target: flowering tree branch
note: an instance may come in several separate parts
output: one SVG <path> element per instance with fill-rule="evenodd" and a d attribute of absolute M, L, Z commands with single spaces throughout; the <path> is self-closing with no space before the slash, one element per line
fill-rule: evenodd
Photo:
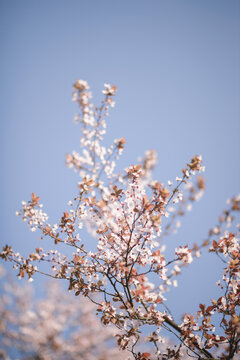
<path fill-rule="evenodd" d="M 231 359 L 238 350 L 238 331 L 235 325 L 235 310 L 238 305 L 235 294 L 240 290 L 235 280 L 239 263 L 237 252 L 239 245 L 236 235 L 225 231 L 224 238 L 214 242 L 210 250 L 219 255 L 221 249 L 223 254 L 230 257 L 230 263 L 226 259 L 225 279 L 228 283 L 223 300 L 217 301 L 207 308 L 202 305 L 196 316 L 205 318 L 201 325 L 193 315 L 186 314 L 181 325 L 176 324 L 170 312 L 164 303 L 166 291 L 177 284 L 176 278 L 181 272 L 181 268 L 192 263 L 193 259 L 201 255 L 201 248 L 209 245 L 210 239 L 192 248 L 187 245 L 176 248 L 170 259 L 165 257 L 163 240 L 165 236 L 179 227 L 180 223 L 179 219 L 186 211 L 191 209 L 192 203 L 201 197 L 204 189 L 204 179 L 198 176 L 196 186 L 191 181 L 192 176 L 204 170 L 201 156 L 194 156 L 182 171 L 181 177 L 177 177 L 175 187 L 170 180 L 167 186 L 153 179 L 152 174 L 157 158 L 156 154 L 153 150 L 146 152 L 145 158 L 138 164 L 129 166 L 124 172 L 114 173 L 116 161 L 122 153 L 125 145 L 125 138 L 118 138 L 108 149 L 103 144 L 103 137 L 106 131 L 106 120 L 110 107 L 114 106 L 114 98 L 117 88 L 106 83 L 103 93 L 105 97 L 98 109 L 91 102 L 91 94 L 87 81 L 79 80 L 74 84 L 73 99 L 78 105 L 80 111 L 75 117 L 75 122 L 80 123 L 82 130 L 81 145 L 83 149 L 81 154 L 74 152 L 66 156 L 66 164 L 80 174 L 77 196 L 69 203 L 69 209 L 64 212 L 58 224 L 50 225 L 37 196 L 33 193 L 30 201 L 22 203 L 22 209 L 16 214 L 29 224 L 31 231 L 39 229 L 44 237 L 49 237 L 54 243 L 72 247 L 74 251 L 71 257 L 63 254 L 56 250 L 45 251 L 39 247 L 26 258 L 13 251 L 11 247 L 6 245 L 0 255 L 3 259 L 13 261 L 18 269 L 20 278 L 27 275 L 31 280 L 35 272 L 40 272 L 37 265 L 46 262 L 50 263 L 53 271 L 53 277 L 67 280 L 71 291 L 77 296 L 81 294 L 96 303 L 103 325 L 114 324 L 119 330 L 117 336 L 120 349 L 129 351 L 134 359 L 143 360 L 154 356 L 158 359 L 183 358 L 182 348 L 187 349 L 191 357 L 215 359 L 208 349 L 228 344 L 226 359 Z M 159 346 L 164 340 L 159 334 L 161 327 L 174 334 L 180 341 L 179 347 L 162 352 Z M 232 336 L 215 336 L 212 332 L 214 328 L 209 319 L 214 309 L 224 314 L 221 324 L 222 331 L 230 332 Z M 96 247 L 90 248 L 80 236 L 83 226 L 96 240 Z M 138 344 L 142 342 L 142 338 L 154 345 L 154 353 L 137 351 Z M 228 212 L 220 220 L 221 224 L 231 225 L 233 220 Z M 232 199 L 231 211 L 239 211 L 239 197 Z M 220 308 L 219 301 L 231 306 L 231 312 Z M 220 225 L 209 236 L 220 235 Z M 226 320 L 229 315 L 231 319 L 231 324 Z M 99 301 L 94 297 L 97 292 Z M 148 336 L 143 335 L 148 331 Z"/>

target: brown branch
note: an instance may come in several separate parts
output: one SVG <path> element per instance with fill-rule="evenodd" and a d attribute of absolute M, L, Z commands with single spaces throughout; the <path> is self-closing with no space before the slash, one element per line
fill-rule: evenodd
<path fill-rule="evenodd" d="M 172 320 L 170 319 L 165 315 L 164 316 L 164 321 L 173 328 L 179 333 L 183 335 L 184 335 L 181 328 Z M 210 359 L 214 360 L 214 359 L 211 354 L 212 353 L 210 353 L 205 349 L 201 349 L 198 345 L 197 343 L 193 343 L 196 348 L 208 358 L 206 359 Z"/>

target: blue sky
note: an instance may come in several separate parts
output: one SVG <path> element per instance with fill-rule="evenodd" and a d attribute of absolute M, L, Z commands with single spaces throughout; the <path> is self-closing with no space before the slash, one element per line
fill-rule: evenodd
<path fill-rule="evenodd" d="M 78 77 L 87 80 L 92 88 L 96 105 L 101 98 L 100 93 L 105 81 L 119 86 L 115 106 L 109 119 L 107 141 L 124 136 L 127 140 L 127 147 L 119 165 L 126 166 L 134 162 L 148 149 L 156 149 L 160 158 L 154 177 L 164 182 L 177 176 L 192 156 L 202 154 L 206 170 L 207 189 L 204 197 L 186 218 L 172 246 L 201 241 L 207 236 L 208 229 L 215 224 L 227 198 L 239 193 L 240 175 L 239 161 L 240 107 L 240 4 L 238 0 L 223 0 L 141 1 L 53 0 L 49 1 L 25 0 L 0 0 L 1 54 L 1 79 L 0 98 L 2 171 L 1 176 L 1 244 L 7 243 L 26 254 L 39 244 L 38 235 L 30 233 L 25 225 L 15 217 L 15 211 L 19 209 L 21 201 L 28 199 L 32 191 L 39 195 L 50 217 L 50 222 L 55 223 L 76 191 L 77 176 L 64 166 L 65 153 L 79 149 L 80 132 L 72 120 L 77 110 L 76 106 L 71 100 L 72 84 Z M 214 284 L 218 277 L 218 261 L 212 255 L 201 259 L 186 271 L 181 286 L 169 296 L 170 305 L 178 312 L 197 310 L 197 304 L 215 296 Z M 43 280 L 39 278 L 38 287 Z M 176 295 L 179 300 L 176 305 Z"/>

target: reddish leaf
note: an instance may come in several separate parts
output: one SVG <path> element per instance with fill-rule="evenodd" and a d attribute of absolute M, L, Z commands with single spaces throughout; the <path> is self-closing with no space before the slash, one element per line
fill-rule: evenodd
<path fill-rule="evenodd" d="M 149 358 L 151 354 L 146 352 L 144 352 L 143 354 L 142 352 L 142 357 L 145 358 Z"/>

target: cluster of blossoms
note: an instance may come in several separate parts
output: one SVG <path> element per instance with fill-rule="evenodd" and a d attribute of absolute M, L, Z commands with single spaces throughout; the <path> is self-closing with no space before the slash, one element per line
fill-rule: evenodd
<path fill-rule="evenodd" d="M 110 107 L 114 106 L 113 98 L 116 92 L 116 87 L 105 83 L 104 98 L 99 109 L 90 102 L 91 95 L 87 81 L 78 80 L 74 86 L 73 100 L 78 104 L 80 112 L 74 119 L 81 124 L 82 130 L 81 145 L 83 149 L 81 154 L 74 152 L 66 158 L 67 165 L 79 173 L 78 194 L 69 204 L 70 208 L 64 212 L 58 224 L 52 226 L 46 222 L 46 215 L 41 212 L 38 197 L 32 194 L 32 199 L 19 213 L 30 226 L 38 227 L 44 237 L 49 236 L 56 245 L 60 243 L 73 249 L 72 255 L 66 256 L 54 251 L 48 251 L 38 248 L 25 259 L 15 253 L 7 244 L 0 255 L 3 259 L 12 261 L 19 270 L 19 276 L 23 278 L 26 272 L 31 280 L 34 272 L 42 272 L 32 263 L 51 262 L 53 272 L 48 276 L 68 280 L 69 288 L 77 296 L 81 294 L 96 304 L 103 324 L 114 324 L 118 330 L 117 336 L 119 348 L 123 351 L 129 351 L 131 359 L 182 359 L 187 356 L 181 349 L 186 348 L 191 356 L 214 359 L 209 351 L 212 344 L 216 347 L 225 343 L 220 335 L 210 342 L 212 327 L 207 325 L 210 321 L 205 321 L 200 327 L 193 315 L 186 315 L 181 325 L 177 325 L 165 303 L 167 291 L 173 286 L 177 286 L 176 278 L 181 272 L 181 268 L 191 263 L 195 257 L 200 257 L 202 247 L 208 246 L 211 237 L 216 231 L 209 234 L 209 239 L 199 245 L 178 247 L 169 259 L 164 252 L 163 237 L 181 226 L 179 218 L 187 211 L 191 209 L 192 203 L 201 197 L 205 187 L 203 178 L 199 176 L 196 183 L 191 182 L 191 176 L 204 171 L 201 156 L 195 155 L 182 171 L 182 175 L 176 178 L 175 185 L 170 181 L 165 185 L 153 179 L 152 172 L 158 158 L 153 150 L 146 152 L 145 157 L 136 165 L 131 165 L 121 173 L 114 174 L 115 162 L 124 149 L 125 138 L 117 139 L 108 149 L 102 145 L 103 137 L 106 131 L 106 119 Z M 158 334 L 162 328 L 173 333 L 180 339 L 177 346 L 167 346 L 162 350 L 163 337 Z M 237 236 L 230 243 L 229 237 L 226 233 L 219 248 L 225 256 L 233 248 L 236 253 L 237 243 Z M 86 228 L 96 240 L 96 248 L 91 248 L 81 239 L 79 231 Z M 150 352 L 140 351 L 139 344 L 146 343 L 154 345 Z M 234 217 L 229 214 L 221 218 L 221 224 L 230 223 Z M 239 211 L 239 201 L 236 197 L 232 202 L 232 211 Z M 235 336 L 232 341 L 235 345 L 229 351 L 234 355 L 237 351 Z M 235 272 L 230 282 L 238 289 Z M 196 331 L 200 332 L 207 339 L 204 343 L 201 337 Z M 231 294 L 231 298 L 236 304 L 236 296 Z M 228 291 L 232 290 L 233 286 L 228 284 Z M 186 186 L 186 194 L 180 189 Z"/>
<path fill-rule="evenodd" d="M 114 347 L 112 339 L 117 330 L 112 326 L 104 327 L 100 322 L 95 315 L 97 306 L 83 298 L 75 298 L 64 292 L 56 282 L 52 281 L 47 284 L 47 294 L 43 299 L 36 301 L 29 286 L 21 286 L 4 276 L 5 282 L 3 285 L 4 291 L 0 299 L 0 358 L 4 360 L 16 359 L 16 358 L 24 360 L 30 359 L 47 360 L 54 360 L 58 359 L 69 360 L 76 360 L 80 359 L 87 360 L 110 360 L 114 359 L 121 360 L 126 360 L 127 354 Z"/>
<path fill-rule="evenodd" d="M 200 304 L 196 316 L 185 314 L 182 325 L 180 325 L 182 332 L 186 337 L 186 341 L 189 347 L 197 345 L 201 348 L 207 349 L 218 348 L 218 359 L 238 359 L 240 336 L 240 316 L 239 312 L 240 300 L 240 285 L 239 281 L 240 275 L 240 253 L 239 224 L 236 224 L 235 234 L 227 230 L 233 223 L 235 219 L 232 213 L 240 210 L 240 195 L 232 199 L 230 209 L 223 211 L 224 216 L 220 216 L 220 224 L 214 229 L 217 229 L 218 241 L 213 240 L 209 250 L 211 252 L 216 253 L 223 262 L 225 266 L 222 278 L 216 283 L 224 293 L 217 300 L 213 299 L 210 305 Z M 217 235 L 211 230 L 209 236 Z M 218 334 L 215 333 L 218 326 Z"/>
<path fill-rule="evenodd" d="M 27 204 L 25 201 L 22 201 L 22 209 L 16 213 L 17 216 L 21 216 L 23 221 L 27 221 L 31 231 L 36 231 L 39 226 L 43 226 L 43 225 L 48 219 L 48 218 L 47 214 L 42 211 L 42 204 L 38 204 L 38 202 L 40 198 L 36 196 L 32 193 L 30 202 L 29 200 Z"/>
<path fill-rule="evenodd" d="M 90 91 L 87 82 L 82 80 L 77 80 L 74 85 L 73 100 L 78 104 L 81 114 L 76 114 L 74 120 L 76 123 L 80 122 L 82 126 L 82 136 L 80 140 L 81 146 L 84 148 L 81 156 L 76 150 L 66 156 L 66 165 L 71 168 L 74 168 L 80 175 L 83 179 L 87 175 L 91 174 L 91 178 L 98 182 L 101 173 L 104 172 L 107 176 L 111 176 L 114 170 L 115 166 L 114 158 L 118 157 L 122 152 L 124 147 L 125 139 L 123 138 L 115 140 L 114 144 L 107 148 L 101 145 L 103 138 L 103 136 L 106 132 L 106 118 L 108 115 L 109 107 L 114 107 L 115 103 L 113 97 L 117 91 L 116 87 L 105 83 L 105 90 L 103 90 L 105 98 L 99 108 L 95 107 L 90 101 L 92 95 Z"/>

